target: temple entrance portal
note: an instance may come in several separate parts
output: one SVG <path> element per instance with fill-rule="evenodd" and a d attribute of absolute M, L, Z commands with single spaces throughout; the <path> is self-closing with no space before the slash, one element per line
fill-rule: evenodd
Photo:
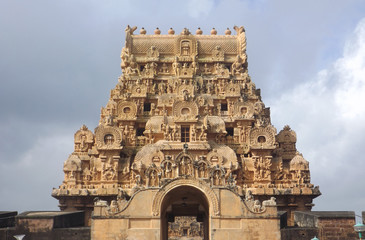
<path fill-rule="evenodd" d="M 208 200 L 203 192 L 196 188 L 191 186 L 180 186 L 173 189 L 167 193 L 162 202 L 161 209 L 161 239 L 164 240 L 190 239 L 195 240 L 209 240 L 209 205 Z"/>

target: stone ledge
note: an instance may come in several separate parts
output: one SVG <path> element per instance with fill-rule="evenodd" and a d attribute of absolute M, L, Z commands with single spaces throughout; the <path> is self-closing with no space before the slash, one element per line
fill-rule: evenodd
<path fill-rule="evenodd" d="M 305 214 L 315 216 L 318 218 L 354 218 L 355 216 L 355 212 L 351 211 L 316 211 L 306 212 L 296 211 L 295 214 Z"/>

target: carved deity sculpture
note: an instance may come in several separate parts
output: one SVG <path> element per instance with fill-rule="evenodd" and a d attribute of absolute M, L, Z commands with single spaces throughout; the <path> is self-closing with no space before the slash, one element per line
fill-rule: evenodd
<path fill-rule="evenodd" d="M 200 164 L 199 162 L 198 169 L 198 174 L 199 178 L 207 178 L 208 176 L 208 171 L 207 164 L 203 162 L 201 162 Z"/>
<path fill-rule="evenodd" d="M 269 179 L 271 171 L 270 170 L 271 165 L 272 165 L 269 158 L 257 157 L 254 163 L 255 169 L 255 179 L 258 180 Z"/>
<path fill-rule="evenodd" d="M 179 166 L 179 175 L 184 176 L 191 175 L 192 173 L 192 166 L 190 158 L 189 158 L 185 156 L 183 156 L 180 161 Z"/>
<path fill-rule="evenodd" d="M 178 61 L 177 57 L 175 57 L 175 61 L 172 63 L 172 67 L 175 75 L 177 76 L 180 75 L 180 70 L 181 66 L 179 62 Z"/>
<path fill-rule="evenodd" d="M 218 168 L 218 166 L 216 166 L 212 173 L 211 177 L 212 179 L 212 184 L 216 186 L 220 186 L 224 185 L 224 174 L 221 169 Z"/>
<path fill-rule="evenodd" d="M 147 56 L 154 59 L 159 57 L 159 53 L 156 47 L 155 46 L 151 46 L 149 50 L 147 52 Z"/>
<path fill-rule="evenodd" d="M 223 61 L 224 59 L 224 53 L 221 47 L 222 46 L 217 46 L 213 49 L 212 54 L 212 59 L 215 61 Z"/>
<path fill-rule="evenodd" d="M 238 55 L 234 63 L 232 64 L 231 69 L 231 74 L 234 75 L 240 75 L 245 72 L 244 63 L 244 59 L 241 59 L 240 55 L 239 57 Z"/>

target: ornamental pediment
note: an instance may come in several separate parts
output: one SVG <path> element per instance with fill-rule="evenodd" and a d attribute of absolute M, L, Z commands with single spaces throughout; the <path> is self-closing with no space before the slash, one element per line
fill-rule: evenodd
<path fill-rule="evenodd" d="M 189 62 L 193 61 L 193 60 L 198 53 L 197 46 L 197 42 L 194 36 L 192 35 L 180 35 L 176 37 L 175 42 L 175 53 L 178 57 L 179 61 Z"/>
<path fill-rule="evenodd" d="M 252 104 L 247 102 L 239 101 L 241 102 L 236 102 L 234 105 L 234 116 L 239 119 L 252 119 L 254 115 L 254 108 Z"/>
<path fill-rule="evenodd" d="M 94 134 L 84 125 L 75 133 L 74 138 L 75 148 L 75 152 L 87 152 L 90 148 L 91 150 L 92 145 L 94 142 Z"/>
<path fill-rule="evenodd" d="M 122 149 L 121 143 L 122 141 L 122 134 L 118 127 L 112 126 L 107 126 L 99 125 L 95 130 L 95 140 L 97 148 L 101 150 L 105 150 Z"/>
<path fill-rule="evenodd" d="M 265 127 L 262 126 L 253 128 L 250 133 L 250 140 L 251 148 L 257 148 L 261 149 L 266 148 L 275 148 L 275 138 L 276 130 L 273 126 L 269 125 Z"/>
<path fill-rule="evenodd" d="M 178 101 L 174 103 L 173 108 L 173 116 L 178 119 L 187 119 L 185 120 L 192 119 L 196 119 L 196 118 L 198 115 L 198 107 L 196 103 L 195 102 L 187 101 Z"/>
<path fill-rule="evenodd" d="M 133 119 L 136 117 L 137 113 L 137 107 L 136 103 L 129 101 L 120 101 L 117 106 L 117 113 L 119 118 L 122 119 Z"/>

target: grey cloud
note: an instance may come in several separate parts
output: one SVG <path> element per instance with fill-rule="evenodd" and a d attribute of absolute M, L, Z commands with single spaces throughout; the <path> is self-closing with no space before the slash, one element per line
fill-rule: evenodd
<path fill-rule="evenodd" d="M 311 142 L 315 139 L 325 142 L 329 137 L 336 136 L 327 128 L 318 137 L 310 127 L 325 127 L 329 124 L 318 125 L 305 112 L 299 111 L 291 104 L 284 102 L 281 110 L 277 113 L 275 100 L 290 93 L 299 84 L 311 80 L 320 69 L 325 68 L 342 53 L 342 45 L 364 13 L 365 5 L 360 1 L 237 1 L 214 1 L 211 9 L 195 9 L 198 13 L 207 12 L 205 16 L 195 17 L 191 13 L 191 6 L 182 1 L 110 1 L 104 4 L 97 1 L 21 1 L 0 1 L 0 79 L 1 83 L 0 92 L 0 163 L 2 174 L 0 180 L 12 183 L 0 188 L 0 196 L 8 196 L 0 200 L 3 207 L 12 210 L 23 210 L 56 208 L 57 204 L 50 196 L 51 188 L 62 184 L 62 163 L 72 151 L 73 133 L 84 123 L 92 130 L 97 126 L 101 106 L 105 105 L 109 96 L 110 89 L 114 87 L 120 74 L 120 52 L 124 42 L 124 29 L 127 24 L 143 27 L 150 33 L 158 26 L 164 34 L 172 26 L 178 34 L 185 26 L 193 32 L 200 26 L 206 34 L 214 27 L 222 34 L 226 28 L 244 24 L 247 32 L 249 72 L 257 87 L 261 88 L 265 106 L 272 107 L 273 121 L 278 129 L 289 123 L 298 134 L 298 148 L 311 163 L 313 182 L 320 185 L 325 195 L 319 200 L 319 206 L 324 206 L 320 201 L 327 201 L 337 193 L 330 183 L 321 177 L 323 161 L 316 161 L 318 151 L 329 150 L 324 159 L 332 158 L 338 164 L 345 166 L 343 161 L 330 155 L 331 146 L 323 146 L 317 151 Z M 339 201 L 333 201 L 332 208 L 343 209 L 344 204 Z M 361 164 L 354 154 L 351 158 L 355 164 Z M 329 168 L 331 178 L 336 174 L 336 169 Z M 351 194 L 350 190 L 344 189 L 345 194 Z M 354 179 L 350 178 L 343 183 L 349 183 Z M 362 200 L 364 196 L 353 195 Z M 28 195 L 32 197 L 24 202 Z"/>

